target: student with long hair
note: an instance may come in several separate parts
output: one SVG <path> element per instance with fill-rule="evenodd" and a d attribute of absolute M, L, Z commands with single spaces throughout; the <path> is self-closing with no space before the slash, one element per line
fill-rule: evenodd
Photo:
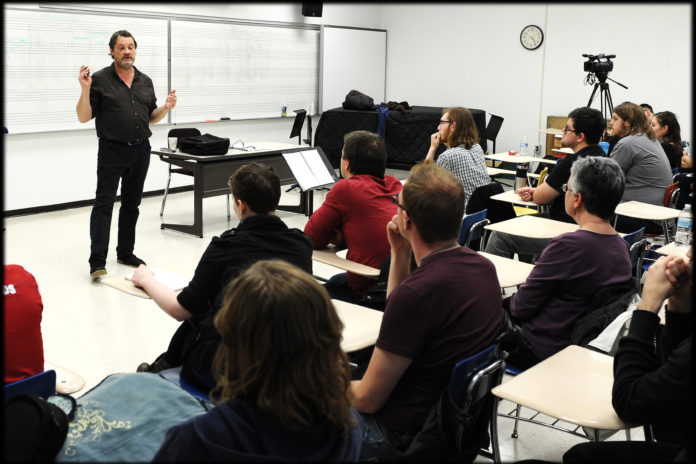
<path fill-rule="evenodd" d="M 343 325 L 326 291 L 306 272 L 280 259 L 256 262 L 227 287 L 222 308 L 214 320 L 222 341 L 216 353 L 213 367 L 217 385 L 213 395 L 217 406 L 210 411 L 170 429 L 154 460 L 165 461 L 262 461 L 273 460 L 296 461 L 356 461 L 362 441 L 352 405 L 348 359 L 340 347 Z"/>
<path fill-rule="evenodd" d="M 462 107 L 444 108 L 438 127 L 438 131 L 431 135 L 431 145 L 425 159 L 430 160 L 435 160 L 435 153 L 440 144 L 445 144 L 448 148 L 438 156 L 436 163 L 453 173 L 459 180 L 464 188 L 464 205 L 465 211 L 469 199 L 476 188 L 487 185 L 491 182 L 485 163 L 484 153 L 479 143 L 479 135 L 473 117 L 468 109 Z"/>
<path fill-rule="evenodd" d="M 634 200 L 663 207 L 665 190 L 672 182 L 671 169 L 666 155 L 649 124 L 641 107 L 631 102 L 624 102 L 614 108 L 610 124 L 612 128 L 612 135 L 619 139 L 608 155 L 618 162 L 625 175 L 626 181 L 622 202 Z M 660 228 L 653 222 L 624 216 L 620 216 L 616 224 L 617 231 L 627 233 L 632 232 L 642 227 L 646 227 L 646 233 L 661 232 Z"/>
<path fill-rule="evenodd" d="M 660 143 L 669 161 L 670 167 L 672 169 L 680 167 L 682 152 L 682 144 L 680 132 L 680 126 L 675 114 L 669 111 L 663 111 L 655 114 L 650 122 L 651 127 L 657 139 Z"/>

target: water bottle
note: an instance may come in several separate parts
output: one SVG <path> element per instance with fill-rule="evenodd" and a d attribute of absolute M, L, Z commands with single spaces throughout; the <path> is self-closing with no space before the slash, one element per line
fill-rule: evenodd
<path fill-rule="evenodd" d="M 677 228 L 675 238 L 675 243 L 677 247 L 686 248 L 692 245 L 693 219 L 692 217 L 691 204 L 687 203 L 677 219 Z"/>
<path fill-rule="evenodd" d="M 281 109 L 281 115 L 282 117 L 286 117 L 287 115 L 287 106 L 288 105 L 284 104 Z"/>
<path fill-rule="evenodd" d="M 520 145 L 519 155 L 525 156 L 527 155 L 528 145 L 528 139 L 526 135 L 522 138 Z"/>

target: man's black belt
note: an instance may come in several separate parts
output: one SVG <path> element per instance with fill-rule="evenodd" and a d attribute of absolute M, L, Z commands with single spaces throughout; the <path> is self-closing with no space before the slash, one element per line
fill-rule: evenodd
<path fill-rule="evenodd" d="M 125 142 L 109 140 L 104 138 L 99 139 L 103 141 L 110 144 L 114 144 L 128 146 L 134 146 L 139 145 L 146 142 L 147 140 L 148 139 L 142 140 L 138 140 L 131 142 Z"/>

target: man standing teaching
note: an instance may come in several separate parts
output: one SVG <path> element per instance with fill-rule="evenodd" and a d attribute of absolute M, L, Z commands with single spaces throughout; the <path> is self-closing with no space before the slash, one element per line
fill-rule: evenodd
<path fill-rule="evenodd" d="M 99 143 L 97 167 L 97 183 L 96 196 L 90 219 L 90 231 L 91 247 L 89 261 L 91 278 L 107 275 L 105 266 L 109 242 L 111 219 L 118 183 L 121 178 L 121 206 L 119 212 L 117 255 L 117 262 L 134 267 L 146 263 L 134 254 L 135 231 L 144 184 L 150 160 L 149 125 L 159 122 L 176 104 L 175 89 L 168 95 L 163 106 L 157 107 L 152 80 L 134 66 L 137 43 L 129 31 L 121 30 L 113 34 L 109 42 L 110 53 L 113 63 L 90 76 L 90 68 L 85 65 L 81 66 L 78 77 L 81 87 L 81 93 L 76 109 L 78 120 L 83 123 L 94 118 Z"/>

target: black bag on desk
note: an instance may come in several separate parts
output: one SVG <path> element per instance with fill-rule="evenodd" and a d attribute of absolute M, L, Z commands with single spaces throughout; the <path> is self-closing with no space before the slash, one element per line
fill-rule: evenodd
<path fill-rule="evenodd" d="M 356 90 L 351 90 L 346 96 L 345 100 L 342 104 L 343 109 L 366 111 L 372 111 L 376 109 L 373 98 L 360 92 Z"/>
<path fill-rule="evenodd" d="M 230 144 L 229 138 L 221 138 L 207 133 L 203 135 L 184 137 L 179 140 L 179 148 L 182 152 L 195 155 L 222 155 L 227 154 Z"/>

